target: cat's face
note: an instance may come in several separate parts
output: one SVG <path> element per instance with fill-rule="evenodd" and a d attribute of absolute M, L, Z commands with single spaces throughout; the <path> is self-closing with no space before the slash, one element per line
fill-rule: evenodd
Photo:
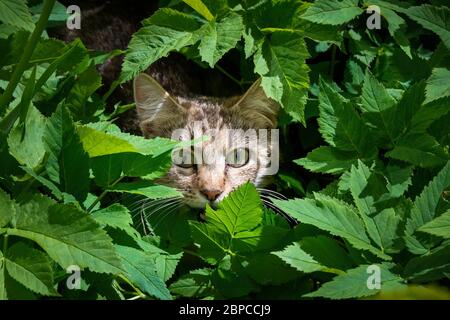
<path fill-rule="evenodd" d="M 147 137 L 161 136 L 179 140 L 191 140 L 206 135 L 209 139 L 192 147 L 174 150 L 172 159 L 173 164 L 167 175 L 158 182 L 178 189 L 183 193 L 185 203 L 192 207 L 204 208 L 207 203 L 214 207 L 230 192 L 248 180 L 258 186 L 262 186 L 266 183 L 273 149 L 278 148 L 277 141 L 270 131 L 259 129 L 272 129 L 276 127 L 278 107 L 274 101 L 266 97 L 258 81 L 243 96 L 224 99 L 202 97 L 189 99 L 170 96 L 156 81 L 146 74 L 141 74 L 134 81 L 134 92 L 140 124 L 143 134 Z"/>

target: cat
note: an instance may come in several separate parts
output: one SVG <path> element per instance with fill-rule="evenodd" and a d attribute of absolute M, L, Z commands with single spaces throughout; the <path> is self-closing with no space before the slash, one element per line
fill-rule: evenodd
<path fill-rule="evenodd" d="M 275 144 L 271 139 L 267 145 L 260 139 L 259 135 L 247 137 L 240 131 L 234 132 L 233 141 L 237 144 L 234 149 L 229 150 L 231 155 L 223 154 L 229 139 L 226 135 L 227 129 L 275 129 L 277 122 L 278 105 L 265 95 L 258 81 L 243 94 L 240 87 L 217 70 L 202 68 L 178 53 L 173 53 L 166 57 L 158 60 L 134 80 L 134 90 L 129 82 L 120 86 L 108 100 L 109 107 L 118 102 L 128 103 L 134 100 L 137 107 L 124 114 L 117 121 L 122 130 L 135 134 L 141 134 L 148 138 L 159 136 L 170 138 L 176 129 L 185 129 L 184 140 L 189 140 L 200 131 L 196 126 L 200 123 L 201 131 L 210 128 L 217 128 L 217 135 L 202 145 L 211 159 L 212 164 L 173 164 L 167 175 L 157 182 L 180 189 L 184 196 L 184 202 L 194 208 L 204 208 L 207 203 L 214 206 L 235 188 L 247 181 L 254 183 L 258 187 L 263 187 L 270 181 L 268 165 Z M 84 0 L 75 2 L 81 7 L 81 30 L 69 30 L 64 27 L 53 29 L 49 34 L 68 42 L 79 37 L 90 50 L 109 51 L 116 49 L 125 49 L 133 33 L 139 29 L 139 21 L 151 15 L 158 8 L 154 2 L 136 2 L 131 6 L 119 0 Z M 123 56 L 118 56 L 100 66 L 98 70 L 102 76 L 104 92 L 119 77 Z M 234 63 L 227 64 L 226 58 L 220 62 L 224 67 L 232 70 Z M 242 163 L 226 163 L 230 159 L 239 159 Z M 67 0 L 61 0 L 67 6 L 73 2 Z M 188 149 L 184 157 L 191 157 Z"/>
<path fill-rule="evenodd" d="M 269 165 L 272 159 L 272 152 L 278 142 L 267 135 L 267 139 L 261 139 L 260 129 L 275 129 L 277 125 L 277 117 L 279 106 L 275 101 L 267 97 L 262 88 L 260 80 L 256 81 L 243 95 L 224 98 L 198 96 L 186 98 L 171 95 L 154 79 L 143 72 L 134 79 L 134 96 L 140 128 L 145 137 L 150 138 L 158 136 L 183 140 L 189 140 L 202 136 L 207 132 L 212 133 L 209 140 L 202 142 L 200 155 L 191 148 L 182 148 L 181 163 L 173 163 L 167 175 L 157 182 L 176 188 L 183 193 L 185 203 L 194 208 L 204 208 L 207 204 L 216 208 L 218 203 L 233 190 L 249 180 L 257 187 L 264 187 L 268 182 Z M 176 131 L 180 132 L 179 136 L 172 135 Z M 246 135 L 247 131 L 255 134 Z"/>

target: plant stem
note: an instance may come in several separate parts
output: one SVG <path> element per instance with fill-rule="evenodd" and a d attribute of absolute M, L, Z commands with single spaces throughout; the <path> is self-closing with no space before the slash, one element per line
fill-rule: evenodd
<path fill-rule="evenodd" d="M 336 50 L 337 47 L 334 43 L 332 46 L 331 58 L 330 65 L 330 76 L 333 81 L 335 65 L 336 61 Z"/>
<path fill-rule="evenodd" d="M 44 0 L 43 9 L 39 19 L 33 32 L 28 40 L 28 42 L 25 47 L 23 54 L 13 73 L 6 89 L 3 94 L 0 98 L 0 115 L 3 115 L 13 96 L 13 94 L 25 70 L 37 44 L 40 39 L 41 35 L 45 28 L 47 24 L 48 19 L 53 7 L 56 0 Z"/>
<path fill-rule="evenodd" d="M 216 68 L 226 76 L 229 78 L 241 87 L 242 87 L 242 82 L 240 81 L 230 74 L 224 69 L 217 64 L 216 63 L 215 68 Z"/>
<path fill-rule="evenodd" d="M 5 234 L 4 238 L 3 247 L 3 254 L 5 257 L 6 253 L 6 252 L 8 244 L 8 234 Z"/>
<path fill-rule="evenodd" d="M 103 191 L 89 207 L 86 211 L 90 213 L 97 204 L 98 203 L 103 199 L 110 190 L 107 189 Z M 118 183 L 125 177 L 123 176 L 121 176 L 110 185 L 109 184 L 108 188 L 112 188 L 113 187 Z"/>

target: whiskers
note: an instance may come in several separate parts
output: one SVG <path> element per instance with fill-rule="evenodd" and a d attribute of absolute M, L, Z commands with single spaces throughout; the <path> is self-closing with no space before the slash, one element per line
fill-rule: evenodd
<path fill-rule="evenodd" d="M 296 225 L 297 221 L 291 217 L 286 213 L 280 209 L 272 202 L 272 198 L 283 200 L 287 200 L 287 198 L 283 195 L 282 194 L 272 190 L 260 188 L 257 188 L 258 193 L 259 192 L 261 200 L 265 206 L 273 211 L 277 214 L 284 218 L 290 225 Z"/>
<path fill-rule="evenodd" d="M 179 197 L 170 197 L 172 198 L 156 199 L 157 200 L 142 199 L 133 204 L 130 208 L 132 215 L 133 221 L 135 221 L 135 228 L 142 228 L 145 235 L 151 233 L 168 217 L 179 208 L 182 204 L 183 198 Z M 151 224 L 149 220 L 153 220 Z"/>

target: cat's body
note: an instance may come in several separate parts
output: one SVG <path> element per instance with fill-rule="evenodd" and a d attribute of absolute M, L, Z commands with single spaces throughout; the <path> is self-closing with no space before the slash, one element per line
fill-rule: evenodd
<path fill-rule="evenodd" d="M 240 129 L 274 129 L 276 125 L 278 106 L 266 97 L 258 82 L 254 85 L 242 97 L 238 87 L 215 70 L 201 68 L 178 54 L 172 54 L 154 63 L 147 71 L 147 75 L 141 74 L 134 82 L 134 98 L 138 108 L 126 114 L 119 121 L 123 130 L 135 133 L 141 133 L 149 138 L 159 136 L 174 138 L 173 133 L 177 130 L 182 130 L 177 139 L 190 140 L 197 136 L 207 134 L 210 129 L 216 130 L 210 140 L 202 143 L 203 156 L 212 160 L 207 163 L 200 163 L 173 165 L 168 174 L 160 182 L 176 188 L 183 192 L 186 203 L 193 207 L 204 207 L 207 202 L 213 206 L 232 190 L 249 180 L 259 187 L 266 183 L 267 167 L 272 148 L 270 138 L 268 144 L 259 139 L 259 134 L 247 136 Z M 130 9 L 129 5 L 114 1 L 80 1 L 82 30 L 75 31 L 61 30 L 55 34 L 67 41 L 80 37 L 89 49 L 108 51 L 115 49 L 125 49 L 132 35 L 139 27 L 139 21 L 151 15 L 156 8 L 154 4 L 136 4 L 135 9 Z M 121 57 L 117 57 L 100 67 L 106 89 L 120 74 Z M 124 103 L 131 102 L 133 98 L 131 84 L 125 84 L 113 95 L 111 103 L 118 101 Z M 244 164 L 229 164 L 230 151 L 235 160 L 240 157 Z"/>

